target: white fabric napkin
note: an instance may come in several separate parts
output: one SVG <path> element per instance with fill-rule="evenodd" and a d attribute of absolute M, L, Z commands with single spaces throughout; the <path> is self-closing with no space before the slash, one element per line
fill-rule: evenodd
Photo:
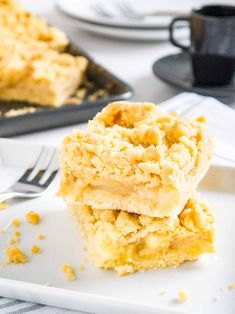
<path fill-rule="evenodd" d="M 214 139 L 215 146 L 214 151 L 214 163 L 221 163 L 231 165 L 235 165 L 235 110 L 217 100 L 217 99 L 210 97 L 201 96 L 194 93 L 182 93 L 166 101 L 161 104 L 162 109 L 167 112 L 173 111 L 177 111 L 183 116 L 196 117 L 201 115 L 205 116 L 208 123 L 209 131 Z"/>
<path fill-rule="evenodd" d="M 19 300 L 15 300 L 7 298 L 4 298 L 0 297 L 0 314 L 19 314 L 28 313 L 49 314 L 86 314 L 88 313 L 77 311 L 73 311 L 46 306 L 42 304 L 38 304 L 26 302 Z"/>

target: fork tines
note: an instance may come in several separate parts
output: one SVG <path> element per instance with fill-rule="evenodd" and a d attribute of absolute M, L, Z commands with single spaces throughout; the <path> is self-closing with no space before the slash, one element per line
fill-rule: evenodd
<path fill-rule="evenodd" d="M 35 163 L 31 168 L 27 169 L 23 175 L 18 181 L 16 184 L 18 183 L 31 184 L 43 187 L 47 187 L 52 181 L 56 175 L 58 171 L 58 151 L 56 148 L 43 146 Z"/>

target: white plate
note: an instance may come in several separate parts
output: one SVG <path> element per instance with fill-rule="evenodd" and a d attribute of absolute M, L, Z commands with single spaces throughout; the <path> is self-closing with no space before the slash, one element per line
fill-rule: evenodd
<path fill-rule="evenodd" d="M 63 13 L 63 16 L 66 17 L 69 23 L 78 28 L 89 32 L 105 36 L 112 38 L 116 38 L 129 40 L 152 41 L 165 41 L 169 39 L 169 33 L 168 29 L 158 30 L 159 29 L 147 30 L 124 29 L 122 29 L 90 24 L 90 23 L 80 21 L 71 17 L 70 17 Z M 177 34 L 177 38 L 187 38 L 188 34 L 189 33 L 187 29 L 176 29 Z"/>
<path fill-rule="evenodd" d="M 150 17 L 140 20 L 129 19 L 122 16 L 117 8 L 117 0 L 57 0 L 57 7 L 62 14 L 68 17 L 71 22 L 76 26 L 81 29 L 94 33 L 114 38 L 121 38 L 133 40 L 152 41 L 156 40 L 159 41 L 168 40 L 169 36 L 168 27 L 173 17 Z M 165 0 L 155 1 L 157 0 L 129 0 L 130 4 L 140 13 L 156 10 L 166 10 L 179 11 L 186 14 L 190 12 L 191 9 L 205 4 L 205 1 L 201 0 L 178 0 L 172 1 L 166 4 Z M 92 8 L 93 3 L 98 4 L 102 4 L 110 13 L 114 14 L 114 17 L 108 18 L 97 15 Z M 177 29 L 177 36 L 179 39 L 188 37 L 188 27 L 182 27 Z M 206 4 L 212 3 L 213 4 L 221 2 L 221 0 L 207 0 Z M 233 0 L 227 0 L 227 3 L 233 4 Z M 185 22 L 182 26 L 186 26 Z"/>
<path fill-rule="evenodd" d="M 141 20 L 137 20 L 125 18 L 118 8 L 117 4 L 118 0 L 70 0 L 57 0 L 58 7 L 64 12 L 76 18 L 81 21 L 109 26 L 128 28 L 161 28 L 167 28 L 172 18 L 173 17 L 165 16 L 148 17 Z M 189 13 L 193 7 L 202 5 L 206 1 L 198 0 L 177 0 L 169 2 L 166 7 L 166 1 L 164 0 L 155 1 L 157 0 L 127 0 L 130 4 L 137 12 L 142 13 L 150 12 L 158 10 L 161 11 L 174 11 L 179 12 L 180 15 Z M 104 7 L 113 17 L 109 18 L 98 15 L 91 7 L 95 4 Z M 215 3 L 216 0 L 207 0 L 207 3 Z"/>
<path fill-rule="evenodd" d="M 59 8 L 64 12 L 76 18 L 81 21 L 86 22 L 99 24 L 109 26 L 125 27 L 150 28 L 167 28 L 171 20 L 171 17 L 154 17 L 148 18 L 141 20 L 131 20 L 126 18 L 121 15 L 118 9 L 115 1 L 107 0 L 102 1 L 94 0 L 58 0 L 57 3 Z M 133 6 L 140 12 L 146 12 L 158 9 L 161 10 L 165 10 L 164 1 L 162 0 L 158 1 L 157 6 L 155 0 L 145 0 L 144 2 L 141 0 L 133 0 L 129 2 Z M 107 11 L 111 13 L 115 17 L 109 18 L 97 15 L 95 11 L 91 7 L 95 4 L 104 6 Z M 178 10 L 177 4 L 172 3 L 170 8 L 173 10 Z M 185 12 L 191 8 L 188 4 Z"/>
<path fill-rule="evenodd" d="M 32 257 L 29 263 L 22 265 L 12 265 L 0 268 L 0 295 L 5 297 L 16 298 L 50 305 L 95 313 L 145 313 L 163 314 L 172 313 L 194 313 L 233 314 L 235 307 L 235 290 L 230 290 L 226 287 L 235 280 L 235 272 L 234 263 L 235 255 L 234 236 L 235 214 L 234 206 L 235 202 L 235 195 L 226 193 L 202 192 L 207 198 L 215 214 L 217 225 L 217 254 L 204 256 L 199 261 L 185 264 L 178 268 L 172 268 L 145 272 L 119 278 L 114 272 L 95 269 L 90 263 L 84 263 L 83 258 L 88 256 L 82 251 L 83 245 L 82 240 L 73 223 L 68 216 L 65 205 L 59 198 L 54 195 L 56 188 L 43 197 L 28 201 L 19 201 L 0 212 L 0 227 L 6 229 L 5 233 L 0 235 L 0 262 L 4 263 L 6 259 L 4 251 L 8 245 L 7 240 L 12 234 L 13 229 L 9 224 L 14 217 L 19 217 L 23 222 L 21 227 L 22 237 L 20 245 L 25 252 L 29 252 L 32 245 L 38 244 L 43 248 L 43 253 Z M 2 159 L 2 164 L 0 170 L 0 189 L 2 190 L 17 178 L 33 160 L 40 148 L 36 145 L 0 139 L 0 155 Z M 75 267 L 81 264 L 85 266 L 85 270 L 77 271 L 78 281 L 70 282 L 65 279 L 61 269 L 62 263 L 69 263 Z M 28 210 L 35 210 L 41 214 L 42 222 L 37 226 L 30 225 L 25 222 L 24 215 Z M 179 289 L 185 289 L 190 296 L 190 300 L 182 304 L 177 303 L 175 299 Z M 42 241 L 37 240 L 35 236 L 40 233 L 46 234 L 46 239 Z M 167 295 L 163 296 L 158 293 L 164 289 L 168 289 Z M 213 298 L 218 298 L 218 302 L 213 301 Z M 44 285 L 50 283 L 50 287 Z"/>
<path fill-rule="evenodd" d="M 154 16 L 139 20 L 124 17 L 118 8 L 117 4 L 118 0 L 57 0 L 57 5 L 61 11 L 79 20 L 79 21 L 107 26 L 125 28 L 148 29 L 155 28 L 164 29 L 168 28 L 170 22 L 173 17 L 167 16 Z M 162 11 L 169 11 L 180 12 L 176 15 L 189 14 L 191 9 L 202 5 L 209 4 L 221 3 L 221 0 L 209 0 L 205 1 L 201 0 L 176 0 L 168 2 L 166 6 L 166 0 L 128 0 L 129 3 L 137 12 L 142 13 L 152 12 L 157 10 Z M 98 15 L 91 7 L 95 4 L 103 7 L 113 16 L 111 18 Z M 226 3 L 234 4 L 233 0 L 227 0 Z M 126 0 L 119 0 L 123 2 Z"/>

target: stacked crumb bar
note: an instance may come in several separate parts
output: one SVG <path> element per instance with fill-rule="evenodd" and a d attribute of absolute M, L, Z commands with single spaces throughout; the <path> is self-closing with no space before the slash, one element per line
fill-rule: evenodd
<path fill-rule="evenodd" d="M 201 253 L 209 253 L 214 251 L 214 219 L 206 203 L 195 191 L 200 181 L 207 171 L 209 167 L 212 155 L 212 142 L 207 130 L 207 126 L 203 117 L 195 119 L 181 118 L 174 114 L 164 114 L 155 104 L 145 103 L 115 102 L 110 104 L 90 122 L 86 131 L 80 130 L 75 132 L 64 140 L 61 159 L 62 175 L 60 190 L 60 195 L 64 198 L 73 217 L 78 224 L 86 242 L 89 251 L 96 266 L 106 269 L 114 269 L 121 275 L 152 268 L 159 268 L 178 265 L 187 260 L 196 260 Z"/>

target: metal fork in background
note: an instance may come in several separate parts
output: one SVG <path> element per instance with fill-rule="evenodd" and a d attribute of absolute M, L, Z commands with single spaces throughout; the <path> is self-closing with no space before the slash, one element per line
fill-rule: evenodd
<path fill-rule="evenodd" d="M 131 19 L 142 19 L 151 16 L 167 16 L 171 17 L 173 16 L 185 14 L 185 12 L 167 10 L 167 11 L 156 10 L 154 11 L 144 13 L 140 13 L 126 0 L 124 1 L 119 1 L 115 2 L 116 5 L 123 17 Z M 93 4 L 92 4 L 91 8 L 96 14 L 103 17 L 110 18 L 116 17 L 118 16 L 113 14 L 107 9 L 105 4 L 101 2 L 97 2 Z"/>
<path fill-rule="evenodd" d="M 104 17 L 109 18 L 113 17 L 113 15 L 107 11 L 107 10 L 104 6 L 104 5 L 100 3 L 96 3 L 92 5 L 92 10 L 98 15 Z"/>
<path fill-rule="evenodd" d="M 56 148 L 48 147 L 42 147 L 38 157 L 33 167 L 27 169 L 17 182 L 13 184 L 10 188 L 0 194 L 0 202 L 15 198 L 33 198 L 41 196 L 45 193 L 53 181 L 58 171 L 58 151 Z"/>
<path fill-rule="evenodd" d="M 119 9 L 124 16 L 128 18 L 135 19 L 141 19 L 152 16 L 168 16 L 170 17 L 185 14 L 185 11 L 184 13 L 179 11 L 165 10 L 164 11 L 160 10 L 156 10 L 148 12 L 143 13 L 139 13 L 127 0 L 123 1 L 117 1 L 116 3 Z"/>

